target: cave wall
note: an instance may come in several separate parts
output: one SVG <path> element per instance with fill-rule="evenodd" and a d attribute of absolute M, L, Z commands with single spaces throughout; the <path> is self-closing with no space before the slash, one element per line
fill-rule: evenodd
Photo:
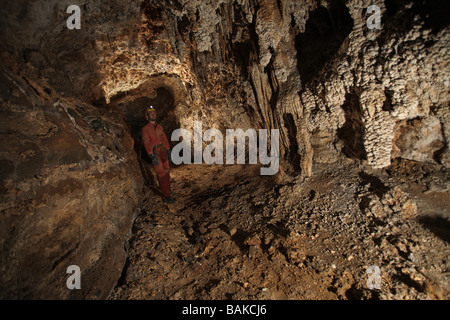
<path fill-rule="evenodd" d="M 66 24 L 71 14 L 66 12 L 67 8 L 75 3 L 69 0 L 60 1 L 56 0 L 43 1 L 37 0 L 21 0 L 2 4 L 0 12 L 4 18 L 0 23 L 0 31 L 2 54 L 2 59 L 17 63 L 32 78 L 40 79 L 48 88 L 53 88 L 62 95 L 73 96 L 87 102 L 103 98 L 103 93 L 99 85 L 102 77 L 98 70 L 98 62 L 102 60 L 102 51 L 98 43 L 103 43 L 120 36 L 132 34 L 133 30 L 138 29 L 135 18 L 139 16 L 139 6 L 138 1 L 126 1 L 115 0 L 106 2 L 98 0 L 91 0 L 79 5 L 82 13 L 81 29 L 69 30 Z"/>
<path fill-rule="evenodd" d="M 76 99 L 47 94 L 42 86 L 28 78 L 2 71 L 0 75 L 1 108 L 0 115 L 1 138 L 0 163 L 1 214 L 0 227 L 0 299 L 97 299 L 106 298 L 117 282 L 126 261 L 125 249 L 131 233 L 131 225 L 142 200 L 143 180 L 133 150 L 134 141 L 124 120 L 115 114 L 102 112 L 88 104 Z M 67 269 L 71 265 L 77 265 L 81 272 L 81 290 L 70 290 L 66 287 Z"/>
<path fill-rule="evenodd" d="M 0 299 L 105 299 L 118 281 L 127 259 L 126 248 L 130 237 L 132 224 L 142 202 L 144 182 L 134 148 L 135 142 L 123 114 L 98 107 L 98 102 L 105 99 L 99 84 L 102 78 L 96 69 L 102 53 L 96 46 L 96 40 L 104 41 L 135 29 L 134 14 L 140 11 L 137 3 L 118 1 L 112 2 L 90 1 L 81 6 L 83 13 L 82 30 L 68 30 L 66 20 L 71 15 L 65 12 L 72 1 L 17 1 L 2 4 L 0 10 L 3 18 L 0 23 L 1 49 L 0 91 L 1 95 L 0 137 L 1 141 L 0 160 L 1 164 L 0 273 Z M 72 265 L 79 266 L 81 274 L 81 290 L 69 290 L 65 283 L 70 275 L 66 269 Z"/>
<path fill-rule="evenodd" d="M 382 16 L 381 29 L 370 30 L 365 26 L 368 15 L 365 11 L 371 1 L 361 1 L 352 5 L 347 5 L 353 20 L 354 27 L 337 53 L 318 74 L 314 80 L 306 84 L 301 94 L 311 129 L 317 132 L 326 132 L 333 136 L 351 119 L 361 118 L 360 132 L 355 134 L 362 137 L 362 144 L 369 164 L 376 168 L 381 168 L 389 165 L 393 157 L 401 157 L 418 161 L 436 161 L 448 166 L 448 138 L 443 142 L 448 130 L 448 80 L 445 76 L 448 72 L 448 47 L 449 35 L 447 26 L 435 18 L 446 7 L 444 2 L 439 3 L 437 10 L 422 6 L 420 1 L 394 5 L 392 1 L 385 1 L 389 10 L 380 2 Z M 342 110 L 348 96 L 353 96 L 355 115 L 343 114 Z M 435 125 L 428 131 L 427 136 L 411 133 L 430 121 Z M 336 150 L 341 150 L 346 147 L 344 140 L 333 138 L 333 145 Z M 402 122 L 413 120 L 416 125 L 402 126 L 403 130 L 397 130 Z M 430 21 L 439 21 L 434 26 L 430 25 Z M 411 140 L 405 136 L 415 136 Z M 425 12 L 429 15 L 426 19 Z"/>

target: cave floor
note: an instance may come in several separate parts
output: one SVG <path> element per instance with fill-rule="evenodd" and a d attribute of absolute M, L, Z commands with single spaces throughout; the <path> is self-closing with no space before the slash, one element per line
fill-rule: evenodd
<path fill-rule="evenodd" d="M 449 220 L 450 216 L 449 171 L 440 166 L 423 164 L 405 160 L 397 160 L 388 168 L 375 170 L 348 159 L 341 159 L 333 164 L 314 164 L 312 178 L 294 177 L 277 184 L 272 176 L 260 176 L 258 165 L 186 165 L 173 168 L 171 172 L 176 203 L 171 205 L 162 201 L 157 187 L 146 188 L 145 202 L 135 221 L 128 249 L 129 257 L 121 278 L 108 299 L 235 299 L 450 299 Z M 366 273 L 371 265 L 379 266 L 380 287 L 369 289 L 368 279 L 377 275 Z"/>

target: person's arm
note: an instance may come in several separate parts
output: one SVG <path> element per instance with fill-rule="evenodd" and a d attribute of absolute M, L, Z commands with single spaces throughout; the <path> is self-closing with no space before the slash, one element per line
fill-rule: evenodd
<path fill-rule="evenodd" d="M 153 153 L 153 149 L 150 144 L 150 139 L 147 129 L 146 131 L 146 127 L 144 127 L 142 131 L 142 133 L 144 145 L 148 155 L 151 156 Z"/>
<path fill-rule="evenodd" d="M 170 149 L 170 145 L 166 136 L 165 131 L 164 133 L 164 128 L 162 128 L 163 132 L 163 144 L 165 148 L 169 150 Z"/>
<path fill-rule="evenodd" d="M 168 159 L 171 163 L 172 162 L 171 153 L 170 145 L 168 141 L 167 137 L 164 131 L 164 127 L 163 129 L 163 144 L 167 151 Z"/>

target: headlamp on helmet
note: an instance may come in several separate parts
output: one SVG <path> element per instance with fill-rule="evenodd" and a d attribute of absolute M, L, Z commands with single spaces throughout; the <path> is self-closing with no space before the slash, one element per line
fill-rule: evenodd
<path fill-rule="evenodd" d="M 149 106 L 146 110 L 146 115 L 150 112 L 152 111 L 156 112 L 156 110 L 153 106 Z"/>

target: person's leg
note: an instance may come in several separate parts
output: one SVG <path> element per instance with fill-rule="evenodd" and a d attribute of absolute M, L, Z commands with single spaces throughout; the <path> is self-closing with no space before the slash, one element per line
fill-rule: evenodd
<path fill-rule="evenodd" d="M 160 187 L 164 198 L 166 198 L 170 196 L 170 187 L 169 180 L 170 182 L 169 174 L 170 173 L 166 172 L 159 176 Z"/>
<path fill-rule="evenodd" d="M 158 179 L 158 180 L 163 197 L 166 198 L 171 194 L 169 192 L 170 188 L 170 179 L 168 169 L 166 169 L 167 165 L 161 161 L 160 157 L 158 157 L 158 161 L 159 161 L 158 165 L 154 166 Z"/>
<path fill-rule="evenodd" d="M 170 172 L 169 161 L 167 158 L 166 161 L 162 164 L 164 164 L 164 169 L 166 170 L 166 174 L 165 178 L 167 181 L 166 180 L 168 191 L 169 189 L 169 194 L 171 191 L 171 187 L 170 176 Z"/>

